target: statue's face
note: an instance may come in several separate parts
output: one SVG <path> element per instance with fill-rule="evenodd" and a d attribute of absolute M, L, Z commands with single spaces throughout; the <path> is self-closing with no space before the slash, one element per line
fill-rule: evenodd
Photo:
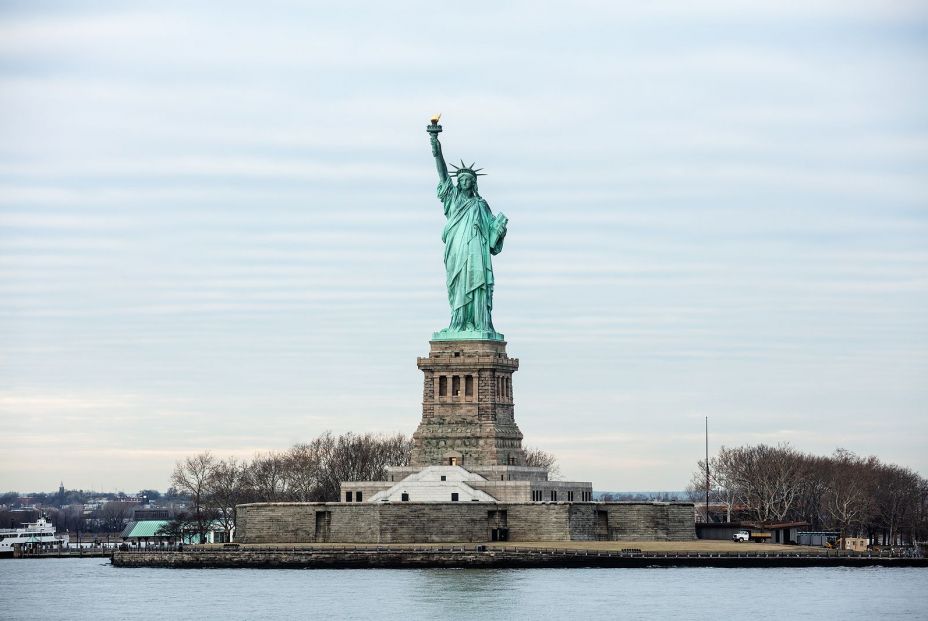
<path fill-rule="evenodd" d="M 475 184 L 475 180 L 472 175 L 469 174 L 459 175 L 458 181 L 458 185 L 462 190 L 469 191 L 473 190 Z"/>

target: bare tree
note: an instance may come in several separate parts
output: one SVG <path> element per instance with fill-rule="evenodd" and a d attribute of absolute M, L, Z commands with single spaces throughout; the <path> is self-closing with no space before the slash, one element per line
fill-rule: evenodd
<path fill-rule="evenodd" d="M 869 513 L 872 487 L 871 474 L 873 464 L 861 459 L 849 451 L 838 449 L 828 461 L 824 471 L 824 492 L 823 496 L 825 509 L 831 520 L 840 530 L 843 538 L 853 526 L 859 525 Z"/>
<path fill-rule="evenodd" d="M 327 433 L 309 443 L 303 443 L 295 445 L 284 455 L 286 480 L 290 499 L 294 501 L 303 502 L 315 501 L 321 498 L 320 483 L 323 468 L 322 457 L 323 451 L 319 448 L 322 443 L 331 439 L 331 434 Z"/>
<path fill-rule="evenodd" d="M 557 457 L 553 454 L 536 447 L 527 447 L 524 449 L 526 466 L 544 468 L 548 471 L 548 476 L 549 480 L 558 480 L 561 476 L 560 467 L 557 461 Z"/>
<path fill-rule="evenodd" d="M 872 527 L 880 531 L 882 535 L 883 543 L 894 545 L 903 540 L 903 536 L 907 530 L 910 542 L 917 527 L 918 510 L 920 496 L 923 492 L 925 481 L 910 469 L 894 465 L 881 464 L 876 471 L 876 479 L 873 498 L 874 502 L 874 513 L 871 519 Z"/>
<path fill-rule="evenodd" d="M 56 523 L 59 531 L 75 532 L 84 530 L 83 525 L 83 516 L 82 505 L 66 505 L 58 511 L 58 515 Z"/>
<path fill-rule="evenodd" d="M 876 457 L 863 458 L 840 448 L 831 456 L 821 457 L 800 452 L 785 443 L 774 447 L 763 445 L 723 448 L 710 462 L 713 492 L 725 491 L 734 502 L 743 503 L 756 520 L 766 522 L 789 519 L 806 521 L 816 529 L 835 528 L 845 535 L 867 533 L 870 538 L 892 544 L 917 541 L 928 535 L 928 481 L 910 469 L 880 462 Z M 701 462 L 688 488 L 691 498 L 704 497 L 705 465 Z"/>
<path fill-rule="evenodd" d="M 235 506 L 245 501 L 249 488 L 247 465 L 238 461 L 233 456 L 228 459 L 216 462 L 207 481 L 206 494 L 206 503 L 227 534 L 230 534 L 235 524 Z"/>
<path fill-rule="evenodd" d="M 206 533 L 211 517 L 208 513 L 205 503 L 209 490 L 209 483 L 217 463 L 217 459 L 207 451 L 177 462 L 171 478 L 172 485 L 180 491 L 190 496 L 194 511 L 192 518 L 196 524 L 201 544 L 206 542 Z"/>
<path fill-rule="evenodd" d="M 397 433 L 391 436 L 379 436 L 379 450 L 383 457 L 383 476 L 385 476 L 385 470 L 386 466 L 408 466 L 411 460 L 412 452 L 414 445 L 412 438 L 401 433 Z"/>
<path fill-rule="evenodd" d="M 387 466 L 408 465 L 412 448 L 412 440 L 401 434 L 386 437 L 375 433 L 359 434 L 347 433 L 335 438 L 334 442 L 324 447 L 322 476 L 319 483 L 325 500 L 337 500 L 341 481 L 368 481 L 385 479 Z"/>
<path fill-rule="evenodd" d="M 742 447 L 720 451 L 720 461 L 724 463 L 731 481 L 740 491 L 746 503 L 755 515 L 756 519 L 762 522 L 783 521 L 797 502 L 801 491 L 805 472 L 798 452 L 786 443 L 773 447 L 764 444 L 748 447 Z"/>
<path fill-rule="evenodd" d="M 368 474 L 373 468 L 377 458 L 374 454 L 375 448 L 372 434 L 358 435 L 349 432 L 335 438 L 331 444 L 324 445 L 322 476 L 319 481 L 324 500 L 337 500 L 341 481 L 356 481 L 371 480 Z"/>
<path fill-rule="evenodd" d="M 341 481 L 384 480 L 387 466 L 401 466 L 409 464 L 413 444 L 410 438 L 402 434 L 387 436 L 375 434 L 355 434 L 351 433 L 335 436 L 329 431 L 307 443 L 295 445 L 283 456 L 288 498 L 301 501 L 337 501 Z"/>
<path fill-rule="evenodd" d="M 97 513 L 100 528 L 105 532 L 116 532 L 122 530 L 130 513 L 130 504 L 125 502 L 113 501 L 103 504 Z"/>
<path fill-rule="evenodd" d="M 731 522 L 735 505 L 740 502 L 741 492 L 733 477 L 733 469 L 729 453 L 723 446 L 720 455 L 709 459 L 709 499 L 711 503 L 724 504 L 726 512 L 725 522 Z M 686 489 L 687 496 L 698 508 L 705 503 L 707 478 L 705 460 L 698 460 L 697 469 L 693 474 L 690 482 Z M 710 521 L 710 517 L 706 515 L 706 521 Z"/>
<path fill-rule="evenodd" d="M 826 505 L 829 486 L 828 482 L 831 465 L 831 457 L 827 457 L 804 454 L 801 457 L 805 473 L 798 498 L 792 512 L 792 518 L 808 522 L 812 530 L 822 530 L 831 527 L 831 519 Z"/>
<path fill-rule="evenodd" d="M 266 502 L 273 502 L 287 499 L 285 495 L 287 490 L 287 480 L 284 456 L 270 452 L 265 454 L 257 454 L 248 467 L 248 482 L 256 500 Z"/>

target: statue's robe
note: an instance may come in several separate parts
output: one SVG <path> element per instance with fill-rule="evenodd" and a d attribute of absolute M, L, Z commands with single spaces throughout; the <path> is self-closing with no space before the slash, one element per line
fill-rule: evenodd
<path fill-rule="evenodd" d="M 442 233 L 442 239 L 445 244 L 444 260 L 446 269 L 446 282 L 452 315 L 449 330 L 462 330 L 494 331 L 491 318 L 494 279 L 490 255 L 496 255 L 502 250 L 506 229 L 493 215 L 486 202 L 479 196 L 467 196 L 456 187 L 449 177 L 438 185 L 438 197 L 442 202 L 447 220 Z"/>

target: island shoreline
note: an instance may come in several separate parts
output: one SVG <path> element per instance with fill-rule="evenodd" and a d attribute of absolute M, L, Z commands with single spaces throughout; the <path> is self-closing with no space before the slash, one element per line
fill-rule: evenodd
<path fill-rule="evenodd" d="M 893 556 L 855 555 L 832 555 L 793 553 L 741 553 L 608 552 L 564 549 L 520 549 L 492 548 L 478 545 L 465 547 L 409 549 L 267 549 L 156 551 L 115 551 L 111 563 L 117 567 L 204 568 L 374 569 L 477 568 L 517 569 L 522 568 L 640 568 L 661 567 L 780 568 L 821 567 L 928 567 L 928 559 Z"/>

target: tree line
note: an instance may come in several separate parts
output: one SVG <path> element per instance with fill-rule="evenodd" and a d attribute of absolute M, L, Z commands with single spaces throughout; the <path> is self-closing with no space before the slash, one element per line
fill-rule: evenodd
<path fill-rule="evenodd" d="M 183 532 L 197 532 L 202 543 L 210 523 L 217 521 L 227 534 L 235 527 L 235 505 L 253 502 L 338 502 L 341 481 L 386 481 L 388 466 L 409 466 L 413 447 L 413 439 L 401 433 L 391 435 L 346 433 L 339 436 L 326 432 L 307 443 L 299 443 L 284 451 L 258 454 L 250 462 L 232 458 L 220 459 L 207 451 L 178 461 L 171 477 L 172 487 L 189 498 L 189 511 L 182 513 L 162 532 L 180 540 Z M 526 448 L 527 465 L 547 468 L 552 478 L 559 476 L 558 460 L 552 455 L 538 448 Z"/>
<path fill-rule="evenodd" d="M 709 502 L 724 506 L 726 522 L 739 516 L 766 523 L 793 521 L 808 522 L 810 530 L 838 531 L 844 536 L 868 537 L 872 543 L 892 544 L 924 541 L 928 535 L 928 480 L 909 468 L 883 462 L 876 457 L 862 457 L 840 448 L 829 456 L 818 456 L 803 452 L 785 443 L 774 446 L 764 444 L 721 448 L 716 456 L 709 458 Z M 688 489 L 697 506 L 705 499 L 706 481 L 706 462 L 700 459 Z"/>
<path fill-rule="evenodd" d="M 63 493 L 57 492 L 33 492 L 28 494 L 30 505 L 23 507 L 18 501 L 22 495 L 17 492 L 0 493 L 0 528 L 17 528 L 26 523 L 34 522 L 44 516 L 55 526 L 57 532 L 83 533 L 90 535 L 117 533 L 123 530 L 137 503 L 123 492 L 98 492 L 79 490 L 68 490 Z M 164 495 L 156 490 L 143 490 L 135 497 L 143 497 L 150 501 L 157 501 L 163 506 L 171 507 L 187 502 L 187 497 L 170 488 Z"/>
<path fill-rule="evenodd" d="M 284 451 L 258 454 L 250 461 L 239 460 L 234 457 L 219 459 L 208 451 L 185 458 L 177 463 L 171 477 L 171 484 L 190 498 L 190 511 L 180 515 L 169 528 L 175 530 L 188 528 L 197 532 L 202 543 L 210 523 L 216 520 L 228 534 L 234 526 L 236 505 L 251 502 L 330 502 L 338 500 L 341 480 L 385 480 L 387 467 L 409 465 L 413 440 L 403 434 L 388 435 L 347 433 L 338 435 L 326 432 L 307 443 L 299 443 Z"/>

